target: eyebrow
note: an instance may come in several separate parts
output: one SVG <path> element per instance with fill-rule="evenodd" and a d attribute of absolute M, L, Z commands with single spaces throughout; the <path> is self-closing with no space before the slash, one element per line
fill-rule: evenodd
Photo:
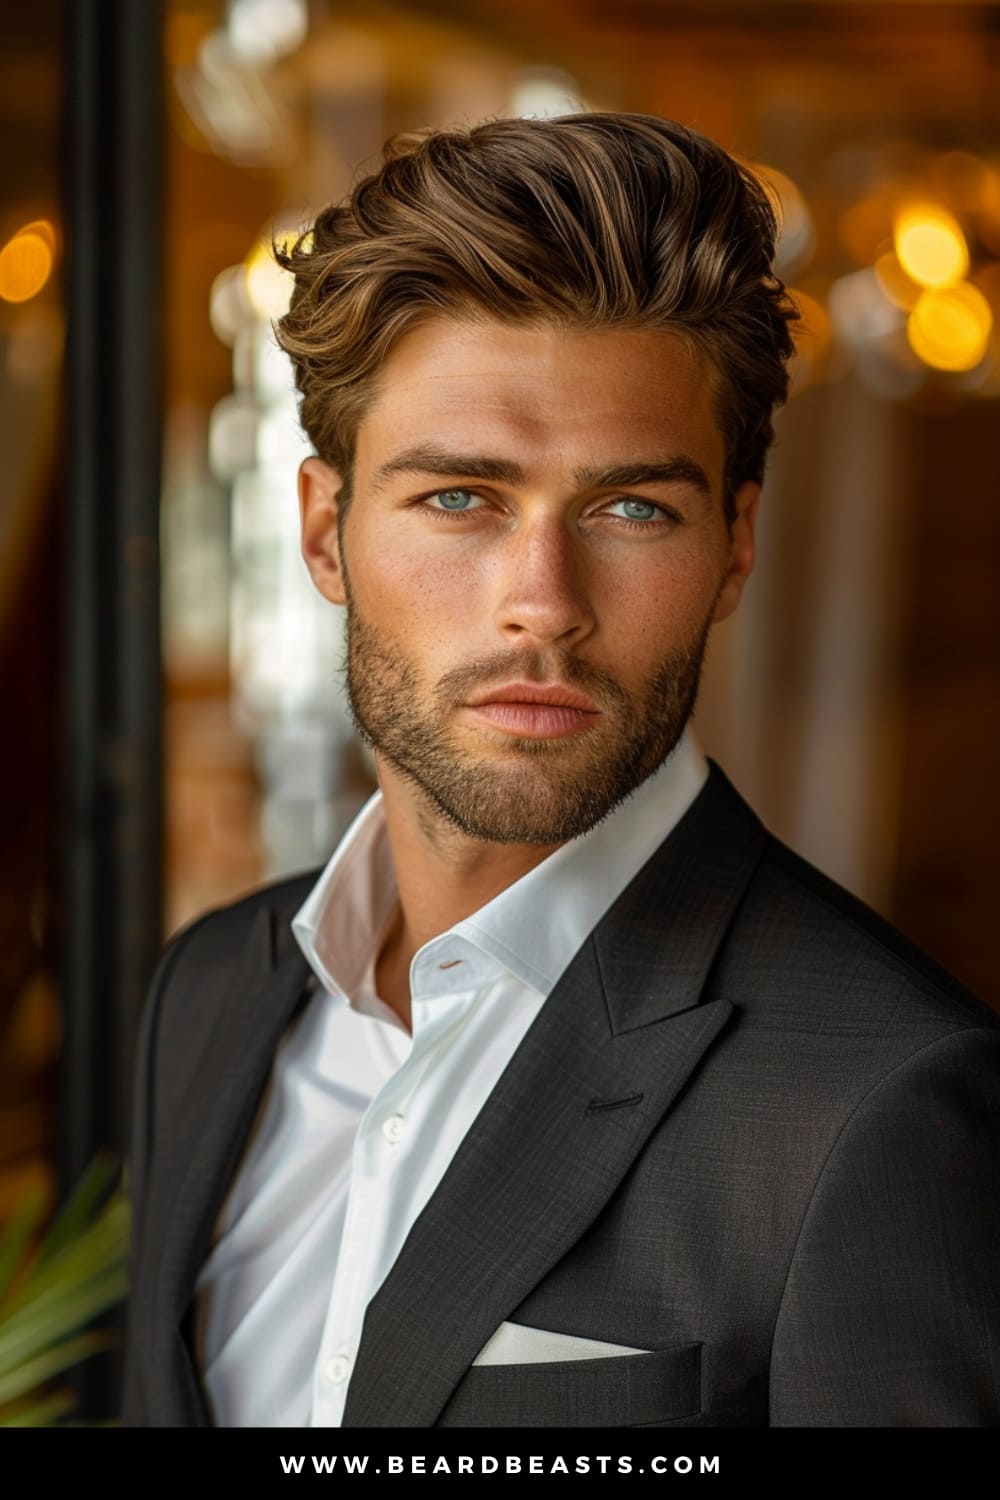
<path fill-rule="evenodd" d="M 407 473 L 466 478 L 520 485 L 526 482 L 524 470 L 514 461 L 480 455 L 453 453 L 429 444 L 421 444 L 400 453 L 380 466 L 373 476 L 372 487 L 378 491 L 394 474 Z M 583 466 L 574 470 L 574 479 L 581 488 L 608 488 L 683 483 L 711 498 L 711 486 L 704 467 L 686 454 L 676 454 L 664 459 L 634 461 L 602 468 Z"/>
<path fill-rule="evenodd" d="M 602 469 L 583 468 L 575 470 L 575 478 L 580 485 L 595 488 L 632 487 L 652 484 L 683 483 L 699 491 L 707 498 L 711 498 L 711 485 L 703 467 L 687 455 L 678 454 L 660 461 L 638 461 Z"/>

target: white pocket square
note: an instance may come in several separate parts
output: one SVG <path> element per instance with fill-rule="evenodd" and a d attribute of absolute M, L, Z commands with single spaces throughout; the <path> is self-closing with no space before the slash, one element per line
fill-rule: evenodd
<path fill-rule="evenodd" d="M 473 1365 L 531 1363 L 540 1363 L 646 1353 L 643 1349 L 582 1337 L 574 1336 L 510 1322 L 503 1322 L 473 1360 Z"/>

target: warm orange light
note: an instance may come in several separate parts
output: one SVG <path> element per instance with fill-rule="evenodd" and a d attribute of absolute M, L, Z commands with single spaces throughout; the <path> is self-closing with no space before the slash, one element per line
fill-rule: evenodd
<path fill-rule="evenodd" d="M 287 312 L 294 282 L 293 276 L 275 260 L 269 239 L 256 243 L 246 261 L 246 288 L 249 299 L 258 315 L 269 320 L 277 319 Z M 274 233 L 276 242 L 284 251 L 290 249 L 296 237 L 289 229 Z"/>
<path fill-rule="evenodd" d="M 913 309 L 921 297 L 923 289 L 904 270 L 893 251 L 887 251 L 878 257 L 873 268 L 882 291 L 895 306 L 908 311 Z"/>
<path fill-rule="evenodd" d="M 34 234 L 42 238 L 54 255 L 56 248 L 56 237 L 53 225 L 48 220 L 40 219 L 26 224 L 17 232 L 21 234 Z"/>
<path fill-rule="evenodd" d="M 992 312 L 985 297 L 974 285 L 964 282 L 946 288 L 928 290 L 922 296 L 908 319 L 907 334 L 911 348 L 924 363 L 941 371 L 957 372 L 970 370 L 980 363 L 987 351 L 993 322 Z"/>
<path fill-rule="evenodd" d="M 37 295 L 48 281 L 53 265 L 53 236 L 51 228 L 45 221 L 36 221 L 17 232 L 0 251 L 0 298 L 11 303 L 24 302 Z"/>
<path fill-rule="evenodd" d="M 940 288 L 957 282 L 966 275 L 969 265 L 968 251 L 962 230 L 954 216 L 936 203 L 916 203 L 905 208 L 897 215 L 894 230 L 894 242 L 897 257 L 905 273 L 914 281 L 925 287 Z"/>

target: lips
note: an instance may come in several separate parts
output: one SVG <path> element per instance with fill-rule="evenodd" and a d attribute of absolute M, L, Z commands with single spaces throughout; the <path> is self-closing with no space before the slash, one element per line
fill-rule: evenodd
<path fill-rule="evenodd" d="M 512 703 L 542 705 L 572 709 L 592 714 L 599 712 L 595 704 L 583 695 L 561 684 L 550 684 L 513 683 L 502 687 L 486 690 L 480 695 L 470 700 L 470 706 L 477 707 L 493 703 Z"/>
<path fill-rule="evenodd" d="M 600 716 L 600 710 L 582 694 L 560 684 L 514 683 L 484 691 L 466 705 L 473 714 L 493 729 L 523 738 L 542 739 L 555 739 L 578 733 L 590 727 Z"/>

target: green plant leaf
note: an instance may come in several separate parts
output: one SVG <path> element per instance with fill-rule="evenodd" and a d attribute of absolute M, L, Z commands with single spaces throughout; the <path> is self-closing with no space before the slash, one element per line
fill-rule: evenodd
<path fill-rule="evenodd" d="M 23 1269 L 28 1249 L 44 1218 L 46 1195 L 43 1189 L 35 1185 L 24 1194 L 0 1235 L 0 1310 Z"/>
<path fill-rule="evenodd" d="M 61 1297 L 69 1284 L 78 1284 L 114 1264 L 124 1263 L 127 1259 L 129 1232 L 129 1204 L 119 1193 L 108 1202 L 97 1220 L 74 1242 L 67 1245 L 42 1265 L 35 1264 L 4 1308 L 5 1320 L 15 1317 L 30 1303 L 37 1305 L 50 1295 Z"/>
<path fill-rule="evenodd" d="M 0 1326 L 0 1379 L 29 1359 L 40 1354 L 54 1342 L 77 1330 L 120 1300 L 127 1286 L 127 1274 L 124 1267 L 112 1267 L 108 1272 L 79 1286 L 74 1284 L 56 1289 L 57 1295 L 47 1297 L 39 1306 L 30 1306 Z"/>
<path fill-rule="evenodd" d="M 39 1242 L 39 1233 L 45 1218 L 46 1195 L 37 1190 L 25 1195 L 0 1238 L 0 1427 L 66 1425 L 57 1420 L 73 1406 L 72 1392 L 44 1389 L 52 1378 L 114 1342 L 111 1331 L 87 1327 L 93 1320 L 120 1301 L 127 1290 L 131 1207 L 112 1157 L 102 1152 L 89 1166 L 67 1202 Z"/>
<path fill-rule="evenodd" d="M 55 1420 L 72 1409 L 74 1402 L 73 1393 L 63 1389 L 41 1397 L 13 1403 L 0 1408 L 0 1428 L 21 1427 L 46 1427 L 54 1424 Z"/>
<path fill-rule="evenodd" d="M 107 1334 L 95 1331 L 60 1343 L 0 1376 L 0 1404 L 24 1395 L 54 1376 L 100 1350 L 109 1347 L 110 1339 Z"/>
<path fill-rule="evenodd" d="M 48 1231 L 39 1252 L 38 1264 L 45 1264 L 81 1236 L 94 1216 L 96 1209 L 120 1174 L 120 1169 L 109 1153 L 98 1153 L 91 1162 L 65 1205 Z"/>

